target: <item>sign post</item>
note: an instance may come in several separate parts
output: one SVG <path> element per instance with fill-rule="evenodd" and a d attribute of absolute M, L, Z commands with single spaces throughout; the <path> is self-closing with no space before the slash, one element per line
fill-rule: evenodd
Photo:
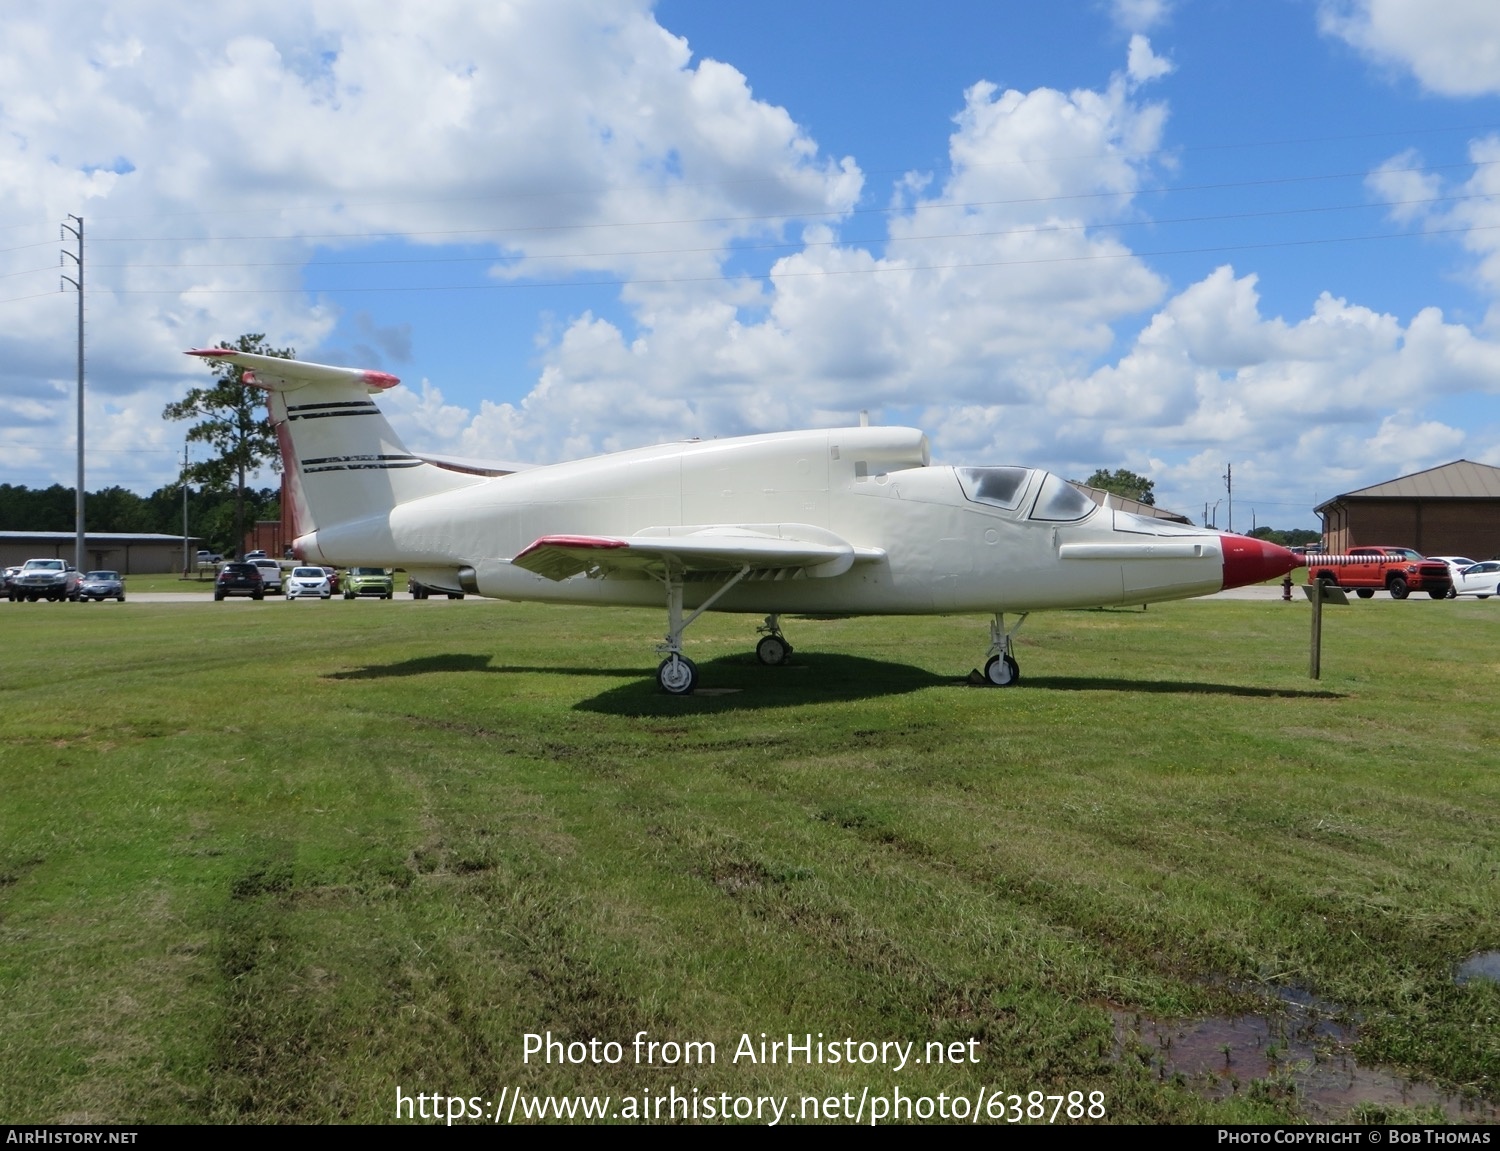
<path fill-rule="evenodd" d="M 1312 605 L 1312 616 L 1310 650 L 1309 677 L 1315 680 L 1320 679 L 1321 664 L 1322 610 L 1324 602 L 1347 606 L 1348 600 L 1346 593 L 1340 588 L 1324 579 L 1320 579 L 1313 584 L 1303 586 L 1303 591 Z"/>

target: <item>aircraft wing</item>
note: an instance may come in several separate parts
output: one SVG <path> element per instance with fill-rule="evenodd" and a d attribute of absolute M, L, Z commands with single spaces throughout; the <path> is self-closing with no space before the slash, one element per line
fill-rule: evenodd
<path fill-rule="evenodd" d="M 556 581 L 580 574 L 661 573 L 667 571 L 732 574 L 747 568 L 753 572 L 776 572 L 783 578 L 836 576 L 848 570 L 856 561 L 869 561 L 884 557 L 881 549 L 855 547 L 830 532 L 810 525 L 710 525 L 700 526 L 649 528 L 633 536 L 550 535 L 541 537 L 514 557 L 511 563 Z"/>

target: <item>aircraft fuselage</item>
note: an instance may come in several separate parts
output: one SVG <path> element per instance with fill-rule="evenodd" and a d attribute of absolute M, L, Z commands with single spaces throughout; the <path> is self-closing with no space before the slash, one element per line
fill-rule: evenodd
<path fill-rule="evenodd" d="M 819 528 L 854 546 L 855 560 L 844 572 L 823 578 L 802 570 L 756 572 L 722 596 L 715 610 L 761 613 L 910 614 L 1015 611 L 1155 601 L 1216 592 L 1225 584 L 1225 551 L 1221 534 L 1096 506 L 1081 493 L 1045 518 L 1044 498 L 1057 502 L 1060 480 L 1041 470 L 929 467 L 925 436 L 903 428 L 844 428 L 663 445 L 524 471 L 399 504 L 385 514 L 323 526 L 300 543 L 307 558 L 338 564 L 401 566 L 425 583 L 509 599 L 653 606 L 661 603 L 661 586 L 644 571 L 633 578 L 587 573 L 556 581 L 510 563 L 540 536 L 627 537 L 662 529 L 729 524 Z M 972 490 L 991 472 L 1006 472 L 1004 502 L 980 502 Z M 688 579 L 683 601 L 692 608 L 723 582 Z M 369 476 L 353 471 L 323 482 L 368 484 Z"/>

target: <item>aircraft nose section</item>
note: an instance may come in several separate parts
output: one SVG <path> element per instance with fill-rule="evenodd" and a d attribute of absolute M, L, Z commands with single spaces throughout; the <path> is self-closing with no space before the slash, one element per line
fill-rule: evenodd
<path fill-rule="evenodd" d="M 1284 547 L 1255 538 L 1224 533 L 1221 539 L 1223 558 L 1223 577 L 1222 590 L 1257 583 L 1282 576 L 1301 565 L 1303 561 Z"/>

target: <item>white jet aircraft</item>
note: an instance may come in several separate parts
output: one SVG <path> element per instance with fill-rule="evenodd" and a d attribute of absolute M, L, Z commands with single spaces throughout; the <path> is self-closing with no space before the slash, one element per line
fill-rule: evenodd
<path fill-rule="evenodd" d="M 779 621 L 787 613 L 851 616 L 993 613 L 985 677 L 997 687 L 1020 679 L 1011 641 L 1029 611 L 1151 602 L 1198 596 L 1283 575 L 1303 562 L 1287 550 L 1260 540 L 1141 517 L 1095 502 L 1060 476 L 1028 467 L 932 467 L 924 433 L 901 427 L 853 427 L 667 444 L 501 474 L 468 473 L 416 456 L 404 447 L 370 396 L 400 383 L 390 374 L 214 349 L 186 353 L 242 367 L 247 381 L 267 390 L 297 524 L 294 553 L 308 563 L 401 567 L 430 588 L 498 598 L 603 605 L 666 605 L 668 623 L 657 680 L 664 691 L 681 696 L 695 690 L 698 670 L 682 651 L 684 630 L 708 609 L 764 615 L 757 656 L 771 666 L 792 655 Z M 1005 612 L 1021 618 L 1007 630 Z"/>

